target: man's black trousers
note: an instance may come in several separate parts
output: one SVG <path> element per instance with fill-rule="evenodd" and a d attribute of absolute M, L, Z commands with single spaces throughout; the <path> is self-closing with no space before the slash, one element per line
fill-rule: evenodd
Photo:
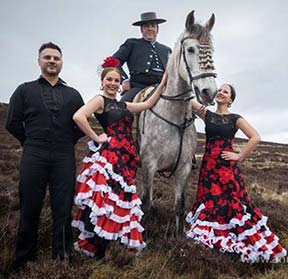
<path fill-rule="evenodd" d="M 20 221 L 17 238 L 16 247 L 16 262 L 20 265 L 30 260 L 35 259 L 37 250 L 38 228 L 40 215 L 46 190 L 48 184 L 49 187 L 53 224 L 52 249 L 52 257 L 63 259 L 65 254 L 69 254 L 72 244 L 71 217 L 71 213 L 75 183 L 75 173 L 76 169 L 75 162 L 74 148 L 73 144 L 68 145 L 50 142 L 36 142 L 25 144 L 20 166 L 19 196 L 20 200 Z"/>

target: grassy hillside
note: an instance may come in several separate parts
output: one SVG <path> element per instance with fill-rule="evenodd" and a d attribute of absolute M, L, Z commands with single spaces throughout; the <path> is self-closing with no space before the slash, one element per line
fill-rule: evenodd
<path fill-rule="evenodd" d="M 42 213 L 39 237 L 39 258 L 37 262 L 28 265 L 26 269 L 20 274 L 14 274 L 8 271 L 13 259 L 19 212 L 18 192 L 17 188 L 19 164 L 22 150 L 17 141 L 4 130 L 5 115 L 7 106 L 0 103 L 0 222 L 0 274 L 8 278 L 98 278 L 154 278 L 182 278 L 234 278 L 275 279 L 288 278 L 288 261 L 276 264 L 270 263 L 260 263 L 251 265 L 241 263 L 237 256 L 224 254 L 198 245 L 184 238 L 174 238 L 175 223 L 173 210 L 174 196 L 173 188 L 174 180 L 156 176 L 155 181 L 155 188 L 154 203 L 150 212 L 145 215 L 143 222 L 145 229 L 144 235 L 147 243 L 147 247 L 140 257 L 136 258 L 129 254 L 126 249 L 114 242 L 107 251 L 107 259 L 103 261 L 97 261 L 78 254 L 73 255 L 71 264 L 50 260 L 51 254 L 51 216 L 49 206 L 49 197 L 47 196 Z M 252 200 L 269 219 L 268 226 L 279 236 L 281 244 L 288 248 L 288 178 L 287 174 L 288 166 L 288 145 L 262 142 L 254 153 L 242 163 L 246 184 Z M 199 168 L 192 173 L 187 189 L 186 213 L 195 200 L 196 187 Z M 87 151 L 86 143 L 87 139 L 82 139 L 76 146 L 78 169 L 81 165 L 81 161 Z M 197 162 L 199 167 L 204 145 L 204 136 L 199 134 L 199 142 L 197 152 Z M 246 141 L 237 139 L 235 149 L 241 148 Z M 141 168 L 137 175 L 137 182 L 139 183 Z"/>

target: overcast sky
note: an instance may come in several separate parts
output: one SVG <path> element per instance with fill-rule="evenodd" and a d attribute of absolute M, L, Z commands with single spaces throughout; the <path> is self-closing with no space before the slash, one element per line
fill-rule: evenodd
<path fill-rule="evenodd" d="M 130 24 L 139 19 L 142 12 L 155 11 L 159 18 L 164 18 L 168 21 L 160 26 L 158 41 L 173 48 L 178 37 L 184 29 L 186 15 L 194 8 L 196 20 L 204 24 L 214 12 L 216 17 L 216 23 L 212 31 L 215 49 L 214 58 L 217 74 L 217 85 L 228 81 L 236 86 L 237 98 L 231 109 L 246 118 L 259 132 L 263 140 L 288 143 L 288 95 L 286 91 L 288 79 L 288 30 L 287 26 L 288 16 L 288 2 L 284 0 L 245 0 L 239 1 L 217 0 L 110 0 L 106 1 L 90 0 L 52 0 L 48 1 L 34 0 L 19 1 L 13 0 L 6 1 L 0 0 L 0 56 L 1 60 L 0 75 L 0 102 L 8 102 L 11 94 L 20 83 L 37 78 L 39 74 L 37 62 L 38 47 L 45 42 L 52 41 L 58 44 L 63 50 L 64 67 L 60 75 L 68 84 L 78 89 L 86 102 L 98 92 L 100 83 L 96 70 L 104 58 L 114 53 L 127 38 L 140 36 L 140 29 Z M 203 131 L 201 120 L 197 120 L 198 131 Z"/>

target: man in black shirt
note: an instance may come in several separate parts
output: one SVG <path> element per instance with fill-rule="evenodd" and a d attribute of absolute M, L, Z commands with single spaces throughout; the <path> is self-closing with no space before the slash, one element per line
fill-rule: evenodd
<path fill-rule="evenodd" d="M 159 24 L 166 22 L 166 20 L 158 18 L 155 12 L 147 12 L 141 14 L 141 20 L 133 23 L 134 26 L 140 26 L 142 35 L 142 38 L 133 38 L 127 39 L 113 55 L 116 58 L 120 61 L 120 65 L 127 64 L 129 70 L 130 78 L 128 81 L 128 76 L 121 66 L 120 67 L 122 82 L 122 92 L 123 90 L 121 101 L 132 101 L 133 99 L 140 90 L 146 87 L 160 82 L 164 73 L 168 60 L 168 56 L 171 51 L 170 48 L 156 41 L 157 36 L 159 29 Z"/>
<path fill-rule="evenodd" d="M 59 76 L 63 64 L 61 48 L 52 43 L 47 43 L 40 46 L 38 61 L 41 71 L 41 75 L 37 80 L 21 84 L 15 91 L 10 100 L 6 124 L 6 128 L 12 135 L 18 139 L 23 147 L 23 152 L 20 167 L 19 192 L 20 204 L 20 221 L 16 244 L 16 256 L 15 267 L 21 267 L 27 262 L 36 258 L 39 219 L 48 183 L 49 187 L 53 222 L 52 257 L 64 259 L 65 255 L 69 255 L 72 244 L 71 221 L 71 212 L 75 182 L 75 174 L 76 168 L 74 150 L 74 145 L 83 134 L 72 120 L 72 116 L 84 103 L 78 91 L 68 86 Z"/>

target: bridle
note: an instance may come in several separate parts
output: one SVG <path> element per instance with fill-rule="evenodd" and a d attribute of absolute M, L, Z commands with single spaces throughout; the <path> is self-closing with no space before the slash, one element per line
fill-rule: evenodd
<path fill-rule="evenodd" d="M 212 77 L 216 78 L 217 74 L 213 72 L 202 73 L 198 75 L 193 76 L 190 68 L 187 61 L 184 44 L 185 40 L 194 38 L 190 36 L 187 36 L 181 39 L 181 45 L 179 63 L 180 65 L 181 58 L 181 54 L 182 54 L 185 65 L 186 70 L 188 74 L 189 80 L 189 85 L 188 89 L 181 93 L 173 96 L 161 95 L 160 98 L 170 101 L 176 101 L 187 102 L 196 97 L 199 102 L 200 98 L 198 91 L 194 87 L 193 81 L 204 78 L 208 77 Z M 187 110 L 185 111 L 184 120 L 181 124 L 175 123 L 163 117 L 157 113 L 151 108 L 150 111 L 159 118 L 169 124 L 177 128 L 179 132 L 180 136 L 180 144 L 176 162 L 170 174 L 166 176 L 163 171 L 158 171 L 160 175 L 164 176 L 166 178 L 170 178 L 175 172 L 178 166 L 180 159 L 182 151 L 183 141 L 185 129 L 194 123 L 196 116 L 193 112 L 191 118 L 187 118 Z M 142 134 L 144 134 L 146 111 L 144 113 Z M 193 92 L 190 96 L 186 96 L 189 92 Z"/>
<path fill-rule="evenodd" d="M 208 77 L 212 77 L 216 78 L 217 74 L 214 72 L 209 72 L 203 73 L 193 76 L 191 70 L 187 61 L 185 49 L 184 44 L 185 40 L 189 39 L 193 39 L 193 37 L 191 36 L 184 36 L 186 37 L 182 38 L 180 42 L 181 44 L 179 62 L 180 65 L 181 59 L 181 55 L 183 56 L 183 60 L 185 64 L 185 66 L 189 79 L 189 85 L 188 89 L 181 93 L 177 95 L 171 96 L 163 95 L 163 93 L 160 97 L 166 100 L 175 101 L 183 101 L 185 102 L 190 100 L 196 97 L 199 102 L 200 100 L 199 94 L 198 92 L 195 88 L 193 82 L 193 81 L 204 78 Z M 191 91 L 192 93 L 190 96 L 186 97 L 184 96 Z M 178 68 L 180 68 L 179 66 L 178 64 Z"/>

